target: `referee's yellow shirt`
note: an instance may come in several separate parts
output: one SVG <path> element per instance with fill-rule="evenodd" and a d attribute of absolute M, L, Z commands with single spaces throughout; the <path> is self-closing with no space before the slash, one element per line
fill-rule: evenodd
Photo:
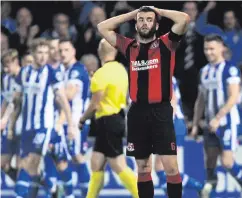
<path fill-rule="evenodd" d="M 98 91 L 102 91 L 104 92 L 104 96 L 101 101 L 98 109 L 97 110 L 95 115 L 96 119 L 101 118 L 99 117 L 107 116 L 119 113 L 121 109 L 125 107 L 126 106 L 126 102 L 128 87 L 128 75 L 123 65 L 119 63 L 116 61 L 111 61 L 106 63 L 103 66 L 95 72 L 91 80 L 91 92 L 94 93 Z"/>

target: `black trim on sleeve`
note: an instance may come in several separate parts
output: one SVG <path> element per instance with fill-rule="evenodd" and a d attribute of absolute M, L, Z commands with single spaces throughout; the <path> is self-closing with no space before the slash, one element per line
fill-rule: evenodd
<path fill-rule="evenodd" d="M 179 35 L 173 32 L 171 31 L 173 30 L 171 30 L 168 36 L 169 40 L 173 41 L 178 42 L 182 39 L 183 35 Z"/>

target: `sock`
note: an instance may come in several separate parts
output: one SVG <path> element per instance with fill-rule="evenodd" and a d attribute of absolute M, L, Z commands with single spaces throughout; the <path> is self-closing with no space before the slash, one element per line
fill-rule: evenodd
<path fill-rule="evenodd" d="M 151 173 L 139 173 L 138 176 L 138 190 L 139 198 L 153 198 L 154 196 L 154 187 L 151 175 Z"/>
<path fill-rule="evenodd" d="M 93 172 L 91 176 L 89 184 L 88 193 L 86 198 L 94 198 L 98 197 L 98 195 L 100 191 L 103 186 L 104 180 L 104 172 L 102 171 L 98 171 L 100 172 Z"/>
<path fill-rule="evenodd" d="M 190 176 L 184 173 L 181 173 L 182 180 L 182 184 L 184 188 L 193 189 L 198 190 L 196 191 L 201 191 L 203 188 L 203 184 L 197 180 L 193 178 L 189 177 Z"/>
<path fill-rule="evenodd" d="M 17 197 L 20 196 L 18 197 L 23 197 L 23 198 L 27 197 L 29 190 L 31 178 L 29 174 L 23 169 L 21 169 L 18 176 L 17 181 L 15 188 L 15 190 Z"/>
<path fill-rule="evenodd" d="M 31 180 L 30 183 L 31 181 L 30 185 L 28 195 L 29 198 L 33 198 L 37 197 L 38 193 L 40 178 L 40 176 L 31 176 Z"/>
<path fill-rule="evenodd" d="M 59 176 L 61 181 L 63 181 L 64 185 L 65 194 L 66 196 L 64 197 L 69 197 L 73 196 L 73 190 L 72 175 L 72 170 L 69 164 L 68 167 L 63 171 L 59 171 Z"/>
<path fill-rule="evenodd" d="M 88 170 L 87 165 L 86 163 L 80 163 L 82 164 L 77 164 L 78 177 L 79 185 L 80 183 L 80 188 L 82 193 L 82 197 L 86 197 L 88 189 L 88 183 L 90 179 L 90 175 Z"/>
<path fill-rule="evenodd" d="M 139 198 L 137 186 L 137 179 L 135 175 L 131 169 L 129 168 L 124 169 L 122 172 L 119 173 L 119 177 L 125 187 L 126 188 L 128 189 L 133 197 L 134 198 Z"/>
<path fill-rule="evenodd" d="M 232 174 L 236 179 L 237 180 L 240 182 L 242 182 L 242 170 L 241 166 L 239 166 L 235 161 L 231 169 L 230 170 L 230 171 Z"/>
<path fill-rule="evenodd" d="M 165 171 L 161 170 L 156 172 L 159 179 L 159 186 L 161 186 L 165 184 L 166 182 L 166 176 Z"/>
<path fill-rule="evenodd" d="M 171 176 L 167 176 L 167 189 L 168 197 L 171 198 L 182 198 L 182 179 L 179 173 L 177 175 Z"/>
<path fill-rule="evenodd" d="M 215 173 L 215 169 L 213 168 L 207 168 L 207 182 L 211 184 L 212 184 L 214 190 L 216 188 L 217 182 L 217 174 Z"/>

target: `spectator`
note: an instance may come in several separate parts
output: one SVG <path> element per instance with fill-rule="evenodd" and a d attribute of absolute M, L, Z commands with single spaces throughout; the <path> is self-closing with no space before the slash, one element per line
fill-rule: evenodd
<path fill-rule="evenodd" d="M 41 36 L 47 38 L 67 39 L 71 39 L 73 43 L 74 42 L 76 41 L 77 33 L 75 26 L 74 26 L 70 24 L 70 20 L 68 16 L 66 14 L 62 13 L 57 13 L 59 14 L 54 15 L 53 20 L 53 28 L 51 29 L 46 30 Z"/>
<path fill-rule="evenodd" d="M 190 1 L 192 2 L 185 2 L 183 5 L 183 11 L 190 16 L 190 22 L 188 28 L 188 30 L 184 36 L 177 51 L 176 55 L 176 66 L 175 75 L 180 82 L 180 88 L 182 96 L 183 105 L 184 111 L 185 116 L 188 117 L 188 120 L 192 119 L 193 111 L 193 107 L 197 96 L 198 78 L 199 71 L 201 67 L 205 65 L 206 61 L 203 51 L 203 37 L 196 32 L 195 27 L 195 22 L 198 15 L 198 10 L 196 2 Z"/>
<path fill-rule="evenodd" d="M 231 62 L 237 65 L 241 62 L 242 62 L 242 55 L 241 57 L 242 51 L 242 31 L 237 18 L 236 19 L 235 12 L 232 10 L 228 10 L 224 13 L 223 22 L 223 30 L 219 27 L 215 25 L 207 24 L 207 20 L 209 11 L 215 8 L 217 4 L 215 3 L 217 2 L 208 2 L 208 3 L 203 12 L 198 19 L 196 23 L 196 27 L 198 32 L 203 35 L 205 35 L 213 33 L 217 33 L 221 36 L 222 36 L 225 42 L 231 50 L 232 52 Z"/>
<path fill-rule="evenodd" d="M 1 33 L 1 54 L 4 54 L 9 48 L 9 40 L 7 35 L 2 32 Z"/>
<path fill-rule="evenodd" d="M 24 7 L 22 8 L 20 8 L 17 13 L 17 28 L 15 33 L 10 36 L 10 47 L 18 50 L 20 57 L 27 51 L 28 47 L 31 43 L 34 38 L 36 37 L 39 32 L 39 27 L 36 25 L 30 26 L 32 25 L 33 17 L 29 9 L 28 9 Z"/>
<path fill-rule="evenodd" d="M 92 54 L 86 54 L 82 56 L 80 62 L 81 60 L 82 65 L 83 63 L 87 69 L 88 72 L 91 77 L 92 77 L 94 73 L 99 67 L 99 61 L 97 57 L 98 56 L 96 56 Z"/>
<path fill-rule="evenodd" d="M 11 2 L 7 1 L 2 1 L 1 4 L 2 7 L 1 12 L 2 10 L 1 15 L 1 25 L 2 25 L 6 28 L 12 33 L 16 31 L 16 21 L 10 17 L 11 11 Z"/>
<path fill-rule="evenodd" d="M 98 45 L 101 39 L 101 37 L 98 32 L 97 29 L 97 24 L 105 20 L 106 18 L 106 14 L 103 8 L 97 6 L 93 8 L 89 16 L 89 19 L 90 23 L 83 29 L 84 28 L 80 28 L 79 32 L 80 31 L 78 40 L 76 44 L 77 52 L 77 54 L 78 60 L 83 54 L 88 53 L 89 53 L 97 55 L 97 53 Z"/>

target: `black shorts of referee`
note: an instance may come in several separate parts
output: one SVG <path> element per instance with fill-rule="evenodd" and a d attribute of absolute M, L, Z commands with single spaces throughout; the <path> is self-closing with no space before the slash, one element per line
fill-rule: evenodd
<path fill-rule="evenodd" d="M 94 151 L 102 153 L 107 157 L 114 158 L 122 154 L 123 154 L 123 146 L 122 139 L 124 135 L 125 131 L 125 119 L 124 112 L 122 109 L 118 114 L 114 114 L 109 116 L 104 116 L 96 120 L 97 134 L 94 147 Z"/>
<path fill-rule="evenodd" d="M 161 102 L 163 103 L 150 104 L 132 103 L 128 113 L 128 133 L 127 156 L 133 156 L 137 159 L 144 159 L 149 158 L 150 154 L 169 155 L 177 155 L 176 143 L 176 139 L 173 122 L 173 109 L 170 102 Z"/>

